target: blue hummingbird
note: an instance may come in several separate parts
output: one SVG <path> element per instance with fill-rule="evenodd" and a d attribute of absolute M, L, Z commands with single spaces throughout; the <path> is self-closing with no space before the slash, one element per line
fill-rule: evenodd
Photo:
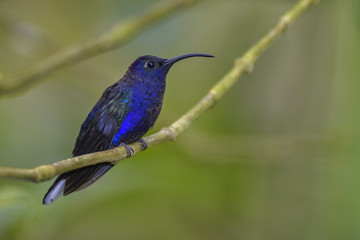
<path fill-rule="evenodd" d="M 73 152 L 73 156 L 77 156 L 94 152 L 108 150 L 120 146 L 124 146 L 127 152 L 128 157 L 131 156 L 131 149 L 127 144 L 139 141 L 143 143 L 143 150 L 147 147 L 145 142 L 141 138 L 154 124 L 160 113 L 166 86 L 166 75 L 173 64 L 183 59 L 193 57 L 213 57 L 212 55 L 196 53 L 182 55 L 168 59 L 161 58 L 150 55 L 141 56 L 132 63 L 123 77 L 105 90 L 101 97 L 92 109 L 81 126 L 79 134 L 76 140 Z M 110 163 L 100 163 L 98 164 L 84 167 L 67 172 L 59 176 L 43 198 L 43 204 L 50 204 L 60 197 L 85 188 L 89 186 L 101 177 L 114 166 Z"/>

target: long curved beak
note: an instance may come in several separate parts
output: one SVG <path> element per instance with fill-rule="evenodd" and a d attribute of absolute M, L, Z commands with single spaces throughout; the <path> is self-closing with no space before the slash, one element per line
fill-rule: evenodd
<path fill-rule="evenodd" d="M 191 54 L 186 54 L 178 56 L 173 58 L 167 59 L 164 63 L 164 65 L 171 65 L 177 62 L 186 58 L 195 57 L 215 57 L 213 56 L 208 54 L 198 53 L 189 53 Z"/>

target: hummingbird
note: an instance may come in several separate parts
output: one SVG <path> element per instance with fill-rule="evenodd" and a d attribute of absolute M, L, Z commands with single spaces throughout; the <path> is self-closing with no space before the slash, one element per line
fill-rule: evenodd
<path fill-rule="evenodd" d="M 72 153 L 74 157 L 95 152 L 107 150 L 120 146 L 124 146 L 129 158 L 132 150 L 128 145 L 139 140 L 142 144 L 144 150 L 147 147 L 145 141 L 141 139 L 154 125 L 160 113 L 162 106 L 166 85 L 166 76 L 173 64 L 181 60 L 192 57 L 213 57 L 212 55 L 200 53 L 190 53 L 167 59 L 149 55 L 142 56 L 138 58 L 132 63 L 123 77 L 105 90 L 82 124 Z M 46 194 L 43 199 L 43 204 L 47 205 L 52 203 L 60 197 L 68 195 L 76 191 L 82 190 L 89 186 L 100 178 L 115 165 L 105 162 L 77 169 L 61 174 L 55 181 Z"/>

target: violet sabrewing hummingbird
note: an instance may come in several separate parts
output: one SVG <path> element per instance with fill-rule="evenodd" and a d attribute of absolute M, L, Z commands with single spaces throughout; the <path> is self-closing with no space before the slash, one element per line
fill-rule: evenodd
<path fill-rule="evenodd" d="M 149 55 L 141 56 L 133 62 L 123 77 L 105 90 L 101 97 L 92 109 L 81 126 L 79 134 L 76 140 L 73 152 L 73 156 L 77 156 L 94 152 L 108 150 L 120 146 L 124 146 L 129 157 L 131 154 L 131 148 L 126 145 L 137 141 L 141 141 L 145 150 L 146 144 L 141 138 L 154 124 L 160 113 L 166 86 L 166 75 L 173 64 L 183 59 L 191 57 L 213 57 L 212 55 L 196 53 L 182 55 L 168 59 L 161 58 Z M 61 174 L 50 188 L 43 199 L 43 204 L 50 204 L 60 197 L 84 189 L 96 181 L 115 165 L 109 163 L 101 163 L 84 167 Z"/>

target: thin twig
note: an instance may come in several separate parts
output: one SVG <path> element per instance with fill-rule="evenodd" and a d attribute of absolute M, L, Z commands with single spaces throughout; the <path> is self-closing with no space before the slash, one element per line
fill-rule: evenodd
<path fill-rule="evenodd" d="M 214 87 L 210 89 L 209 93 L 201 99 L 198 103 L 179 119 L 169 126 L 156 133 L 145 138 L 144 139 L 147 144 L 148 148 L 166 141 L 174 141 L 178 135 L 185 131 L 202 113 L 215 105 L 222 97 L 238 80 L 244 73 L 248 73 L 252 71 L 255 62 L 258 58 L 271 44 L 277 38 L 306 10 L 318 0 L 301 0 L 283 16 L 273 29 L 271 30 L 240 58 L 236 60 L 234 66 Z M 0 177 L 24 179 L 36 182 L 48 180 L 59 174 L 85 166 L 91 165 L 102 162 L 110 162 L 115 164 L 125 158 L 127 154 L 124 147 L 118 147 L 110 150 L 89 154 L 67 159 L 53 164 L 44 165 L 31 169 L 7 168 L 0 168 Z M 143 144 L 137 142 L 129 145 L 134 149 L 134 154 L 140 152 Z"/>
<path fill-rule="evenodd" d="M 36 83 L 38 83 L 51 73 L 66 66 L 74 64 L 86 59 L 124 45 L 151 25 L 168 16 L 178 10 L 186 6 L 196 3 L 201 0 L 176 0 L 172 1 L 165 1 L 156 5 L 144 13 L 138 16 L 116 24 L 106 32 L 100 36 L 92 40 L 75 45 L 61 51 L 36 65 L 29 68 L 11 77 L 3 78 L 0 84 L 0 96 L 7 96 L 13 94 L 18 94 L 22 93 Z"/>

